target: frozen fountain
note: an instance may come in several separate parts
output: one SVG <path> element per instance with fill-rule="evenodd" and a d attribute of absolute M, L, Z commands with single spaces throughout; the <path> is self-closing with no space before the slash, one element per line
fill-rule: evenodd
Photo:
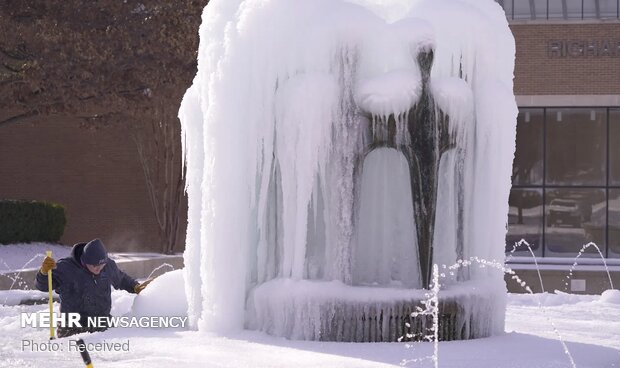
<path fill-rule="evenodd" d="M 206 7 L 200 32 L 199 72 L 184 98 L 180 112 L 188 172 L 189 218 L 185 259 L 185 274 L 190 323 L 196 329 L 221 332 L 247 328 L 296 339 L 340 341 L 395 341 L 403 336 L 422 340 L 433 321 L 415 313 L 437 286 L 432 277 L 433 265 L 451 265 L 460 259 L 503 260 L 517 110 L 512 92 L 514 42 L 501 8 L 493 0 L 449 0 L 443 1 L 297 0 L 214 0 Z M 442 278 L 441 291 L 436 295 L 438 338 L 445 340 L 476 338 L 504 331 L 505 289 L 502 271 L 494 268 L 460 268 Z"/>

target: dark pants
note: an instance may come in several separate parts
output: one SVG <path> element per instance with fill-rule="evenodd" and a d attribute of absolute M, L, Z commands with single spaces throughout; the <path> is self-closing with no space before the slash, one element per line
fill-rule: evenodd
<path fill-rule="evenodd" d="M 58 338 L 68 337 L 69 336 L 86 332 L 92 333 L 94 332 L 98 332 L 107 330 L 107 327 L 102 327 L 98 328 L 94 327 L 59 327 L 57 328 L 57 332 L 56 334 Z"/>
<path fill-rule="evenodd" d="M 67 327 L 57 326 L 57 337 L 60 338 L 87 332 L 91 333 L 95 332 L 99 332 L 107 330 L 110 326 L 103 325 L 95 326 L 89 326 L 87 322 L 87 318 L 83 316 L 80 320 L 81 327 Z M 108 315 L 107 317 L 112 317 Z"/>

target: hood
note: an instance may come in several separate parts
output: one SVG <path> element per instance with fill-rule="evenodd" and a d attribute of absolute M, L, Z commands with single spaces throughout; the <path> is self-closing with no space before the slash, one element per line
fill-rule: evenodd
<path fill-rule="evenodd" d="M 84 248 L 87 243 L 83 242 L 82 243 L 78 243 L 74 245 L 71 251 L 71 257 L 74 262 L 81 266 L 81 258 Z"/>

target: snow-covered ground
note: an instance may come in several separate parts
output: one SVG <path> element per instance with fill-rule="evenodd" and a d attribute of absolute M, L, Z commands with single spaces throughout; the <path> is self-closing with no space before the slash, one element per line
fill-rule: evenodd
<path fill-rule="evenodd" d="M 100 333 L 82 335 L 87 343 L 123 343 L 130 351 L 90 351 L 95 367 L 300 367 L 378 367 L 399 366 L 406 360 L 409 367 L 432 367 L 433 343 L 415 343 L 409 347 L 404 343 L 330 343 L 287 340 L 252 331 L 244 331 L 233 335 L 221 336 L 190 331 L 167 329 L 127 329 L 117 328 Z M 571 367 L 571 363 L 557 335 L 562 335 L 577 368 L 594 368 L 620 367 L 620 291 L 614 290 L 600 295 L 545 294 L 529 295 L 509 295 L 505 334 L 489 338 L 439 344 L 439 367 L 514 368 L 548 368 Z M 0 300 L 8 300 L 7 305 L 0 305 L 0 367 L 57 367 L 82 366 L 78 351 L 70 351 L 68 338 L 53 340 L 62 351 L 33 351 L 33 344 L 48 344 L 48 329 L 20 328 L 20 314 L 27 312 L 47 313 L 47 305 L 16 305 L 16 294 L 25 294 L 20 291 L 2 291 Z M 113 315 L 142 314 L 154 311 L 159 315 L 167 313 L 165 309 L 178 311 L 183 288 L 170 287 L 182 280 L 181 272 L 177 271 L 158 278 L 139 296 L 119 291 L 113 291 Z"/>

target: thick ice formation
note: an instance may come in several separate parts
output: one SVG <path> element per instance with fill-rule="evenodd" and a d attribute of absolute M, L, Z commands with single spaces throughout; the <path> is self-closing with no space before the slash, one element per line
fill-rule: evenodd
<path fill-rule="evenodd" d="M 190 323 L 195 328 L 220 332 L 243 328 L 247 315 L 249 325 L 272 329 L 256 319 L 258 308 L 268 308 L 272 303 L 259 304 L 252 291 L 273 279 L 336 281 L 344 285 L 407 288 L 428 286 L 428 262 L 451 264 L 463 256 L 502 261 L 517 111 L 512 91 L 515 44 L 501 8 L 492 0 L 375 0 L 212 0 L 203 12 L 197 76 L 185 96 L 180 111 L 188 170 L 189 220 L 185 258 L 185 275 Z M 497 270 L 473 268 L 452 277 L 446 284 L 472 279 L 490 279 L 487 288 L 500 296 L 504 289 L 502 275 Z M 502 296 L 492 302 L 493 331 L 503 330 Z M 428 151 L 430 167 L 414 162 Z M 288 308 L 282 318 L 296 318 L 296 308 Z M 413 225 L 421 217 L 431 226 Z M 427 199 L 417 194 L 431 188 Z M 420 244 L 418 239 L 428 239 L 433 244 Z"/>
<path fill-rule="evenodd" d="M 258 286 L 251 291 L 248 308 L 248 328 L 264 331 L 274 335 L 295 339 L 364 342 L 396 341 L 407 334 L 416 331 L 406 327 L 402 321 L 410 321 L 414 324 L 414 319 L 405 318 L 415 311 L 420 301 L 426 299 L 426 290 L 387 288 L 363 286 L 349 286 L 337 281 L 326 282 L 305 280 L 275 279 Z M 485 289 L 496 288 L 496 283 L 486 280 L 467 281 L 441 291 L 439 295 L 442 311 L 448 312 L 458 304 L 460 315 L 450 320 L 451 326 L 447 327 L 442 326 L 444 331 L 450 328 L 462 334 L 461 339 L 490 335 L 497 332 L 496 309 L 505 308 L 505 302 L 491 293 L 484 292 Z M 422 321 L 429 330 L 432 322 L 430 318 Z M 416 332 L 427 335 L 428 330 Z M 469 330 L 475 326 L 476 331 Z"/>

